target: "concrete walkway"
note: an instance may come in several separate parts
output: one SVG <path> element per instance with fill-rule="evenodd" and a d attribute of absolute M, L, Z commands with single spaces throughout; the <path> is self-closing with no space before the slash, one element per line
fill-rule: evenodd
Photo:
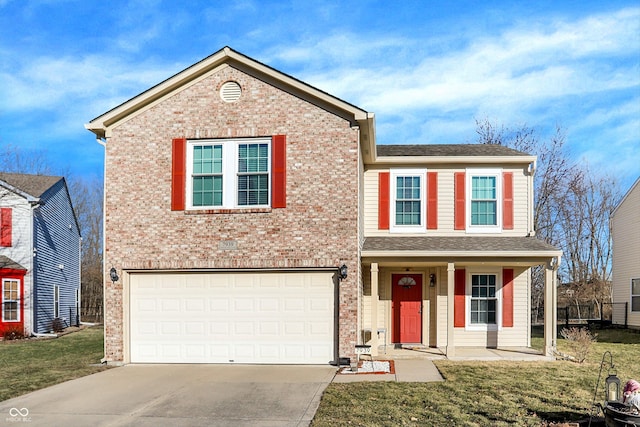
<path fill-rule="evenodd" d="M 440 382 L 444 380 L 432 361 L 427 359 L 399 359 L 394 361 L 395 369 L 395 373 L 382 374 L 380 373 L 337 373 L 333 380 L 334 383 L 360 382 L 381 381 L 414 382 Z"/>

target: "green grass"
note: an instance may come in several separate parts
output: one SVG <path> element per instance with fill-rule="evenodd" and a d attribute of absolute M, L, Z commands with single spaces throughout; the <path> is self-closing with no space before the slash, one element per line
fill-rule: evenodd
<path fill-rule="evenodd" d="M 90 366 L 94 364 L 99 364 L 103 354 L 103 327 L 92 327 L 62 336 L 56 339 L 35 339 L 0 342 L 0 402 L 29 392 L 106 369 L 104 366 Z"/>
<path fill-rule="evenodd" d="M 312 424 L 313 427 L 334 426 L 502 426 L 539 426 L 554 422 L 585 420 L 589 416 L 603 353 L 610 350 L 622 385 L 630 378 L 640 379 L 640 334 L 617 330 L 597 331 L 598 338 L 587 361 L 582 364 L 567 361 L 545 362 L 466 362 L 434 361 L 446 381 L 442 383 L 400 383 L 390 382 L 360 383 L 332 383 L 326 390 Z M 560 339 L 557 345 L 561 351 L 569 351 L 565 341 Z M 602 402 L 604 395 L 601 383 L 598 401 Z M 535 338 L 534 345 L 541 345 L 541 338 Z"/>

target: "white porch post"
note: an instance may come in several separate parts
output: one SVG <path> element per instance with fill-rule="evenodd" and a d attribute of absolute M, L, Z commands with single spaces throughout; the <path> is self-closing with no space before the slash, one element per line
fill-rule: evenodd
<path fill-rule="evenodd" d="M 557 312 L 556 283 L 555 265 L 557 261 L 554 259 L 545 266 L 545 287 L 544 310 L 544 347 L 543 352 L 545 356 L 554 356 L 557 337 Z"/>
<path fill-rule="evenodd" d="M 447 280 L 447 336 L 446 357 L 455 357 L 454 327 L 454 311 L 455 279 L 455 270 L 454 263 L 448 263 L 447 272 L 448 273 Z"/>
<path fill-rule="evenodd" d="M 378 329 L 378 308 L 379 292 L 378 275 L 379 271 L 377 263 L 372 263 L 371 266 L 371 333 L 371 352 L 372 356 L 378 356 L 379 339 L 377 331 Z M 387 338 L 385 333 L 385 340 Z"/>

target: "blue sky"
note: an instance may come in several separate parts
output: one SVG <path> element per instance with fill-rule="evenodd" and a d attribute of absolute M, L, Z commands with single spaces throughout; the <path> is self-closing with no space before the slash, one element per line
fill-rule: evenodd
<path fill-rule="evenodd" d="M 378 144 L 464 143 L 476 141 L 475 120 L 485 118 L 512 128 L 525 124 L 536 129 L 541 138 L 552 134 L 557 125 L 566 130 L 568 154 L 576 161 L 588 160 L 592 172 L 616 178 L 625 192 L 640 174 L 640 1 L 400 1 L 186 1 L 0 0 L 0 146 L 16 145 L 27 151 L 43 151 L 56 170 L 67 171 L 75 176 L 101 177 L 104 151 L 83 124 L 227 45 L 257 60 L 376 114 Z"/>

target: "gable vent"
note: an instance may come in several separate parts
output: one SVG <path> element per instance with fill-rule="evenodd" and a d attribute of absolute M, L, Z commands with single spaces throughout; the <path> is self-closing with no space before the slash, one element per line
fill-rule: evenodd
<path fill-rule="evenodd" d="M 228 81 L 223 84 L 220 89 L 220 95 L 222 100 L 226 102 L 235 102 L 240 98 L 241 94 L 241 87 L 237 82 L 233 81 Z"/>

